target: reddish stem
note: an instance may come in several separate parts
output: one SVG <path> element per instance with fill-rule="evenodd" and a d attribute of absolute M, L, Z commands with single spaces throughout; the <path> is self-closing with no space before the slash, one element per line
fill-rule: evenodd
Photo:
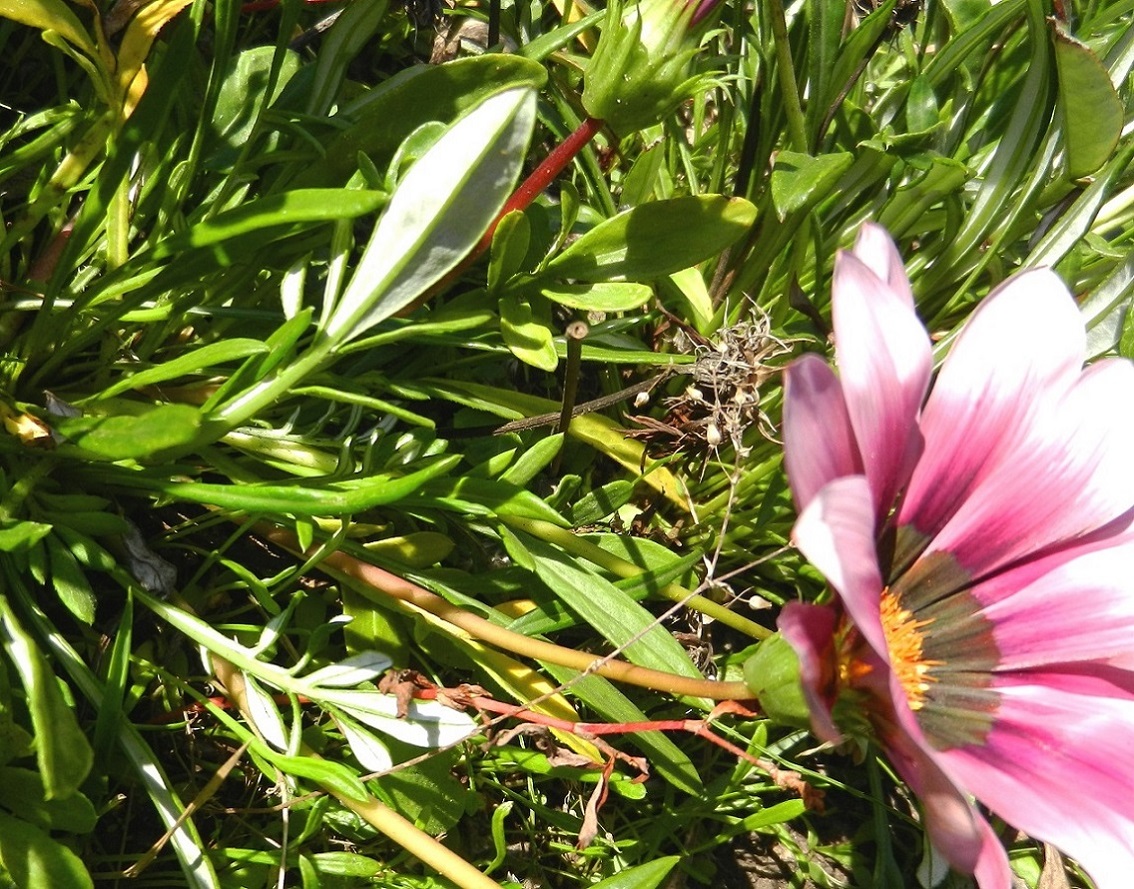
<path fill-rule="evenodd" d="M 527 208 L 543 190 L 549 186 L 555 179 L 604 126 L 603 121 L 587 117 L 577 129 L 553 150 L 514 192 L 474 249 L 455 267 L 414 302 L 398 313 L 400 317 L 404 317 L 426 303 L 436 295 L 445 291 L 456 282 L 473 263 L 487 251 L 501 219 L 510 212 Z"/>

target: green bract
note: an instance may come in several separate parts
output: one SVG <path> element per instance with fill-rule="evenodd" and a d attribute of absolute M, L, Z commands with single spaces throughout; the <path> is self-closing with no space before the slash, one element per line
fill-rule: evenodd
<path fill-rule="evenodd" d="M 582 102 L 589 115 L 605 121 L 619 134 L 625 134 L 657 124 L 691 93 L 700 78 L 689 76 L 689 63 L 698 49 L 689 37 L 696 6 L 683 4 L 678 0 L 643 0 L 627 5 L 617 2 L 610 3 L 601 37 L 587 70 Z"/>

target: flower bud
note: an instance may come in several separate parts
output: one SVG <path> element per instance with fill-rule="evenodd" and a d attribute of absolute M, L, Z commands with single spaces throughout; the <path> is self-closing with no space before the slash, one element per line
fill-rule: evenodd
<path fill-rule="evenodd" d="M 690 62 L 697 51 L 696 42 L 690 38 L 691 29 L 711 11 L 718 0 L 685 1 L 677 0 L 611 0 L 600 40 L 587 69 L 582 103 L 591 117 L 605 121 L 616 133 L 626 134 L 657 124 L 695 90 L 702 78 L 689 75 Z"/>

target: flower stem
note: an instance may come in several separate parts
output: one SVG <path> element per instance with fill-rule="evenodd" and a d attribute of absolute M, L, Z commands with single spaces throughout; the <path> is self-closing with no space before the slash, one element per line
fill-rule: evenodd
<path fill-rule="evenodd" d="M 744 682 L 728 682 L 680 676 L 586 653 L 515 633 L 451 604 L 439 596 L 405 579 L 339 551 L 327 556 L 319 565 L 320 569 L 337 578 L 351 583 L 353 588 L 366 597 L 377 600 L 379 596 L 399 600 L 426 611 L 481 640 L 511 653 L 589 673 L 595 673 L 609 679 L 676 695 L 721 700 L 749 700 L 753 695 Z M 293 533 L 281 528 L 268 526 L 257 529 L 268 539 L 294 552 L 302 552 Z"/>
<path fill-rule="evenodd" d="M 778 77 L 780 84 L 790 139 L 795 150 L 806 153 L 808 149 L 805 120 L 800 102 L 799 93 L 787 32 L 783 0 L 770 0 L 767 6 L 776 53 Z"/>

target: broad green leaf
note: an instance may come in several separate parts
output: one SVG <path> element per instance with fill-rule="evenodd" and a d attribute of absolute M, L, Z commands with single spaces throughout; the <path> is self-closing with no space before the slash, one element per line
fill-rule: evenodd
<path fill-rule="evenodd" d="M 512 353 L 527 364 L 548 372 L 554 371 L 558 364 L 558 358 L 552 334 L 546 323 L 536 318 L 530 301 L 513 295 L 505 295 L 499 299 L 500 327 L 504 342 Z"/>
<path fill-rule="evenodd" d="M 540 292 L 550 300 L 582 311 L 613 312 L 631 311 L 644 305 L 654 296 L 651 286 L 639 283 L 599 282 L 587 285 L 547 284 L 541 287 Z"/>
<path fill-rule="evenodd" d="M 173 360 L 132 374 L 98 393 L 97 398 L 104 399 L 132 389 L 136 389 L 199 372 L 203 369 L 245 358 L 250 355 L 267 352 L 269 346 L 258 340 L 234 337 L 205 345 Z"/>
<path fill-rule="evenodd" d="M 76 792 L 90 771 L 93 757 L 90 746 L 72 710 L 65 701 L 57 679 L 32 637 L 24 631 L 4 598 L 0 596 L 0 624 L 3 628 L 3 645 L 20 678 L 25 691 L 35 737 L 37 763 L 47 799 L 67 798 Z"/>
<path fill-rule="evenodd" d="M 1064 32 L 1055 19 L 1048 19 L 1055 55 L 1055 64 L 1059 85 L 1057 101 L 1062 118 L 1067 177 L 1074 179 L 1088 175 L 1099 169 L 1110 157 L 1121 135 L 1125 114 L 1124 108 L 1106 69 L 1090 49 Z"/>
<path fill-rule="evenodd" d="M 631 209 L 604 221 L 578 238 L 545 266 L 545 275 L 587 281 L 607 281 L 611 280 L 648 281 L 663 277 L 713 257 L 740 238 L 755 221 L 756 208 L 746 200 L 712 195 L 651 202 Z"/>
<path fill-rule="evenodd" d="M 782 221 L 790 214 L 811 208 L 828 196 L 841 176 L 853 163 L 854 155 L 845 152 L 814 157 L 790 151 L 781 151 L 777 156 L 771 179 L 771 191 L 778 218 Z"/>
<path fill-rule="evenodd" d="M 515 184 L 534 125 L 536 104 L 534 90 L 521 86 L 493 95 L 458 120 L 402 179 L 378 223 L 356 269 L 329 320 L 326 333 L 332 340 L 348 340 L 404 309 L 453 268 L 473 249 L 500 210 Z"/>
<path fill-rule="evenodd" d="M 626 659 L 641 666 L 695 678 L 702 678 L 685 651 L 668 630 L 658 624 L 654 616 L 608 580 L 584 568 L 576 558 L 532 536 L 516 531 L 508 531 L 504 538 L 511 555 L 522 564 L 525 555 L 515 551 L 517 542 L 531 560 L 536 574 L 560 599 L 613 645 L 624 648 Z"/>
<path fill-rule="evenodd" d="M 297 187 L 344 185 L 358 167 L 357 158 L 360 153 L 369 156 L 380 169 L 385 167 L 399 145 L 420 126 L 431 121 L 451 122 L 493 95 L 519 87 L 540 88 L 546 80 L 546 72 L 542 65 L 514 55 L 492 53 L 435 66 L 415 66 L 392 78 L 343 109 L 336 115 L 351 124 L 328 142 L 317 163 L 306 164 L 292 184 Z"/>
<path fill-rule="evenodd" d="M 321 874 L 341 878 L 364 879 L 375 878 L 387 871 L 386 864 L 357 853 L 341 851 L 342 852 L 323 852 L 315 854 L 310 858 L 316 870 Z"/>
<path fill-rule="evenodd" d="M 77 792 L 65 798 L 46 799 L 42 778 L 39 773 L 28 769 L 4 766 L 0 771 L 0 805 L 10 811 L 19 813 L 22 818 L 45 830 L 56 830 L 74 833 L 88 833 L 94 829 L 98 817 L 92 802 L 81 793 Z"/>
<path fill-rule="evenodd" d="M 667 856 L 650 862 L 623 870 L 614 876 L 593 885 L 590 889 L 656 889 L 680 860 L 680 856 Z"/>
<path fill-rule="evenodd" d="M 54 31 L 88 56 L 94 63 L 100 63 L 101 58 L 95 45 L 79 20 L 63 0 L 0 0 L 0 16 L 43 31 Z"/>
<path fill-rule="evenodd" d="M 284 53 L 272 96 L 266 95 L 271 71 L 277 52 L 274 46 L 256 46 L 239 53 L 229 65 L 214 106 L 211 125 L 216 137 L 230 147 L 239 150 L 251 134 L 261 107 L 275 99 L 301 66 L 299 56 L 293 52 Z"/>
<path fill-rule="evenodd" d="M 96 602 L 94 593 L 83 571 L 75 557 L 67 547 L 54 535 L 49 535 L 44 541 L 49 561 L 51 582 L 60 600 L 75 617 L 89 626 L 94 622 Z"/>
<path fill-rule="evenodd" d="M 37 827 L 16 817 L 0 812 L 0 863 L 13 885 L 22 889 L 93 889 L 93 882 L 88 872 L 76 854 Z"/>
<path fill-rule="evenodd" d="M 200 427 L 200 413 L 193 406 L 178 404 L 163 404 L 147 408 L 137 415 L 125 415 L 64 418 L 56 421 L 57 430 L 75 444 L 94 455 L 109 460 L 139 459 L 153 456 L 165 450 L 192 442 Z"/>

